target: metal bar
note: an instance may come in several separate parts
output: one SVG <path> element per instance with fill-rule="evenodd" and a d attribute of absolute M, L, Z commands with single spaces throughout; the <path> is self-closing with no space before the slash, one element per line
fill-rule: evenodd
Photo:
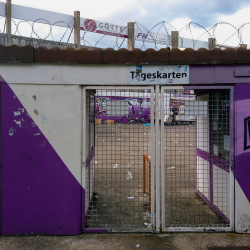
<path fill-rule="evenodd" d="M 230 225 L 233 231 L 234 229 L 235 231 L 235 174 L 234 176 L 235 170 L 235 103 L 234 98 L 235 94 L 234 87 L 232 86 L 230 86 L 230 169 L 229 167 L 230 171 Z"/>
<path fill-rule="evenodd" d="M 155 124 L 156 128 L 155 129 L 155 152 L 156 160 L 155 158 L 156 172 L 156 231 L 159 232 L 160 230 L 160 188 L 160 174 L 159 167 L 160 163 L 159 144 L 160 143 L 159 138 L 159 85 L 156 85 L 155 104 Z"/>
<path fill-rule="evenodd" d="M 165 109 L 164 104 L 164 88 L 161 88 L 161 164 L 160 162 L 161 166 L 161 229 L 165 228 L 165 180 L 164 165 L 165 167 L 164 160 L 164 148 L 165 144 L 164 137 L 164 113 Z"/>
<path fill-rule="evenodd" d="M 152 193 L 151 198 L 152 202 L 151 207 L 151 222 L 152 228 L 154 231 L 156 223 L 155 222 L 155 215 L 154 217 L 155 211 L 155 171 L 155 151 L 154 146 L 151 146 L 151 181 Z M 151 145 L 155 145 L 155 141 L 154 134 L 155 136 L 154 119 L 154 108 L 155 106 L 154 101 L 151 101 L 150 105 L 151 113 L 151 142 L 150 140 Z M 151 87 L 151 100 L 154 100 L 155 95 L 154 92 L 154 87 Z"/>
<path fill-rule="evenodd" d="M 87 138 L 86 129 L 86 107 L 87 109 L 86 102 L 86 88 L 84 87 L 82 87 L 82 117 L 83 115 L 82 122 L 82 187 L 85 188 L 86 184 L 85 174 L 86 170 L 86 141 L 85 139 Z"/>

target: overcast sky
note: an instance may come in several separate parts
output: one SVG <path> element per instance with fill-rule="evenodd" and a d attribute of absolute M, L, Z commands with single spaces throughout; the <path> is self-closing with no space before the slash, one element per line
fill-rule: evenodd
<path fill-rule="evenodd" d="M 158 23 L 164 21 L 171 23 L 177 30 L 181 30 L 184 26 L 190 22 L 195 22 L 208 29 L 218 22 L 227 22 L 233 25 L 237 28 L 241 25 L 250 21 L 250 0 L 128 0 L 124 1 L 112 0 L 98 0 L 88 1 L 72 0 L 68 1 L 54 0 L 45 0 L 41 1 L 31 0 L 12 0 L 12 3 L 47 10 L 68 14 L 72 14 L 76 10 L 81 11 L 81 17 L 118 24 L 126 26 L 127 22 L 138 22 L 149 30 Z M 221 25 L 216 29 L 217 37 L 220 41 L 221 44 L 226 35 L 220 36 L 226 32 L 229 36 L 234 33 L 234 29 L 229 25 Z M 243 42 L 250 44 L 248 36 L 250 25 L 246 25 L 243 31 Z M 197 37 L 199 34 L 199 26 L 192 25 L 192 31 Z M 236 43 L 237 37 L 227 41 L 227 42 Z M 184 35 L 190 36 L 187 31 Z"/>

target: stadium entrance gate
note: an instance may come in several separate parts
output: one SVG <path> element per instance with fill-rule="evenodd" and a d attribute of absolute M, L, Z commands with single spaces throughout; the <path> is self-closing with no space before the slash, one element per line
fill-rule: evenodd
<path fill-rule="evenodd" d="M 233 163 L 234 151 L 233 133 L 234 129 L 233 87 L 190 87 L 174 86 L 162 87 L 158 86 L 133 87 L 129 86 L 119 87 L 95 86 L 83 88 L 83 111 L 84 115 L 83 138 L 83 163 L 82 180 L 85 191 L 83 199 L 83 226 L 87 229 L 98 232 L 125 232 L 180 231 L 232 231 L 234 219 L 233 195 L 234 191 Z"/>

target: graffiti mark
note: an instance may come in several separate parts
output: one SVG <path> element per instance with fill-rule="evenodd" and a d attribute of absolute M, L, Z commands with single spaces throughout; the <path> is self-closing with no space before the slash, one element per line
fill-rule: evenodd
<path fill-rule="evenodd" d="M 244 119 L 244 150 L 248 150 L 246 149 L 250 148 L 250 116 Z"/>
<path fill-rule="evenodd" d="M 38 109 L 35 109 L 34 112 L 37 116 L 39 113 L 37 110 Z"/>

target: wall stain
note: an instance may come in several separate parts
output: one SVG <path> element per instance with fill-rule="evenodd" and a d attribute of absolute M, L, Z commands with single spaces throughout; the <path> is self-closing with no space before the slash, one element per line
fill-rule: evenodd
<path fill-rule="evenodd" d="M 33 98 L 36 102 L 36 95 L 33 95 Z"/>
<path fill-rule="evenodd" d="M 34 112 L 37 116 L 39 113 L 37 110 L 38 109 L 35 109 Z"/>

